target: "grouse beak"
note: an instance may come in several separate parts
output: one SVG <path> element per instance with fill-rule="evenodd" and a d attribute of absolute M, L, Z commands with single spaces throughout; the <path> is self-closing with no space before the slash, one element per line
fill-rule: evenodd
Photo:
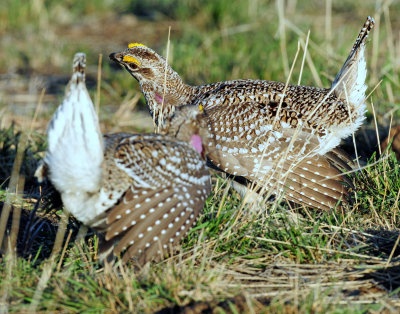
<path fill-rule="evenodd" d="M 122 59 L 122 57 L 121 53 L 114 53 L 116 52 L 112 53 L 109 55 L 109 59 L 115 62 L 120 63 L 121 63 Z"/>

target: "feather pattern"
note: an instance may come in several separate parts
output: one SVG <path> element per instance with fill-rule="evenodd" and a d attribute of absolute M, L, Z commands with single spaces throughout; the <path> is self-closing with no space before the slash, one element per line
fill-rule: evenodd
<path fill-rule="evenodd" d="M 182 121 L 176 117 L 199 115 L 195 119 L 200 126 L 199 134 L 203 134 L 203 143 L 207 137 L 208 143 L 203 154 L 207 156 L 211 166 L 233 176 L 240 176 L 257 185 L 272 188 L 272 183 L 282 186 L 273 189 L 275 194 L 286 188 L 282 184 L 286 172 L 287 182 L 300 182 L 287 187 L 285 197 L 299 203 L 318 208 L 328 209 L 347 194 L 346 189 L 339 186 L 341 181 L 347 181 L 342 175 L 341 169 L 348 169 L 347 161 L 339 156 L 330 154 L 340 144 L 341 140 L 349 136 L 359 128 L 365 116 L 366 65 L 364 55 L 366 40 L 370 31 L 374 25 L 374 19 L 368 17 L 344 65 L 330 88 L 321 88 L 309 86 L 287 85 L 279 82 L 256 80 L 237 80 L 220 82 L 199 86 L 188 86 L 164 59 L 151 49 L 147 47 L 133 45 L 121 52 L 111 54 L 110 58 L 125 67 L 128 72 L 139 81 L 143 93 L 155 122 L 168 127 L 169 133 L 186 140 L 186 136 L 181 127 Z M 308 171 L 304 163 L 317 163 L 319 168 Z M 312 180 L 316 180 L 323 193 L 317 193 L 317 187 Z M 140 65 L 127 61 L 131 57 L 139 61 Z M 298 183 L 304 188 L 300 191 L 288 191 L 300 187 Z M 176 122 L 180 127 L 170 126 Z M 306 187 L 310 182 L 314 188 Z M 189 113 L 183 113 L 187 109 Z"/>
<path fill-rule="evenodd" d="M 73 214 L 77 219 L 100 232 L 100 257 L 109 259 L 114 254 L 123 256 L 124 261 L 134 258 L 141 264 L 162 255 L 166 245 L 176 245 L 195 223 L 211 190 L 209 172 L 204 161 L 189 142 L 179 141 L 175 138 L 158 134 L 128 134 L 124 133 L 101 135 L 93 104 L 85 87 L 85 55 L 80 53 L 74 57 L 74 72 L 66 91 L 65 99 L 54 115 L 48 131 L 49 148 L 43 163 L 37 171 L 39 177 L 44 177 L 46 168 L 50 180 L 61 194 L 65 209 Z M 189 134 L 196 136 L 196 129 L 188 130 Z"/>

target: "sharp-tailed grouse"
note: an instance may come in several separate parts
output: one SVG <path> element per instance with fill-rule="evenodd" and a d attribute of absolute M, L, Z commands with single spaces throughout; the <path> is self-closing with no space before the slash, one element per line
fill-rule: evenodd
<path fill-rule="evenodd" d="M 252 183 L 265 190 L 272 190 L 275 194 L 286 191 L 284 195 L 288 200 L 318 208 L 327 209 L 332 207 L 347 193 L 347 189 L 339 182 L 344 180 L 340 168 L 348 169 L 347 160 L 340 155 L 335 148 L 339 145 L 340 141 L 355 132 L 363 122 L 366 109 L 365 96 L 366 63 L 364 53 L 367 36 L 374 25 L 374 18 L 368 17 L 347 59 L 330 88 L 322 88 L 284 84 L 279 82 L 256 80 L 238 80 L 221 82 L 200 86 L 190 86 L 184 83 L 178 74 L 168 65 L 164 59 L 151 49 L 141 44 L 131 44 L 122 52 L 110 54 L 110 58 L 122 65 L 139 83 L 152 115 L 156 122 L 164 126 L 164 121 L 169 121 L 177 109 L 188 105 L 197 107 L 204 111 L 202 117 L 202 127 L 207 129 L 212 138 L 205 152 L 210 165 L 233 176 L 238 177 L 247 184 Z"/>
<path fill-rule="evenodd" d="M 73 67 L 74 72 L 67 88 L 64 100 L 54 115 L 48 129 L 48 149 L 42 165 L 36 173 L 40 177 L 45 172 L 61 196 L 65 209 L 83 223 L 100 231 L 102 236 L 101 250 L 104 257 L 113 253 L 117 255 L 125 251 L 123 259 L 135 258 L 141 264 L 153 258 L 165 254 L 170 245 L 176 245 L 192 226 L 198 217 L 210 192 L 210 175 L 205 163 L 191 144 L 158 134 L 119 134 L 101 135 L 98 119 L 85 85 L 85 55 L 79 52 L 75 55 Z M 189 142 L 193 141 L 197 149 L 202 150 L 201 143 L 197 134 L 189 134 Z"/>

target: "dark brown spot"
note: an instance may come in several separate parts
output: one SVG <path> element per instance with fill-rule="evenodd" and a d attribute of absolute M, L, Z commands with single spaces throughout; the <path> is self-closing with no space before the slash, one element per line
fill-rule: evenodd
<path fill-rule="evenodd" d="M 149 68 L 144 68 L 140 70 L 140 72 L 144 77 L 148 78 L 152 78 L 154 76 L 153 71 Z"/>
<path fill-rule="evenodd" d="M 157 56 L 153 53 L 147 51 L 143 51 L 139 54 L 143 59 L 147 59 L 157 61 L 159 60 Z"/>
<path fill-rule="evenodd" d="M 271 102 L 267 105 L 272 109 L 276 109 L 278 107 L 279 103 L 277 102 Z"/>

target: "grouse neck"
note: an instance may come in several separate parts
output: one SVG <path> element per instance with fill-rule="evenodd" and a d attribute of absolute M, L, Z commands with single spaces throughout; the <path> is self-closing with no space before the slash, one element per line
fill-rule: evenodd
<path fill-rule="evenodd" d="M 197 87 L 195 87 L 185 84 L 178 74 L 170 68 L 170 73 L 168 73 L 166 80 L 159 80 L 158 82 L 146 83 L 141 84 L 141 88 L 146 100 L 151 115 L 157 125 L 159 121 L 169 119 L 174 114 L 175 108 L 186 104 L 191 103 Z"/>

